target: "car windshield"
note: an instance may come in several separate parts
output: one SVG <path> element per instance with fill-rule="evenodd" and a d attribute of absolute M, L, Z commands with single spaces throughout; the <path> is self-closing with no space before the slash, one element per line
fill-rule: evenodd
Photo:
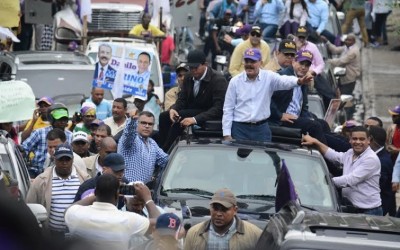
<path fill-rule="evenodd" d="M 37 98 L 44 96 L 49 96 L 54 97 L 61 94 L 65 95 L 72 94 L 81 94 L 89 97 L 91 91 L 94 72 L 94 68 L 91 64 L 89 68 L 85 67 L 81 69 L 70 69 L 67 67 L 64 69 L 56 68 L 46 69 L 44 66 L 41 70 L 37 68 L 33 69 L 20 69 L 17 73 L 16 80 L 22 80 L 26 82 L 31 86 L 34 93 Z M 105 91 L 104 99 L 113 100 L 112 95 L 110 91 Z"/>
<path fill-rule="evenodd" d="M 324 163 L 322 158 L 307 156 L 303 154 L 297 154 L 289 151 L 277 152 L 266 151 L 261 149 L 248 149 L 232 147 L 193 147 L 189 148 L 178 148 L 170 161 L 167 171 L 164 176 L 161 193 L 168 196 L 175 196 L 184 193 L 194 194 L 198 189 L 201 195 L 211 194 L 216 190 L 223 187 L 231 189 L 239 199 L 243 199 L 266 203 L 275 201 L 277 170 L 284 159 L 291 175 L 302 205 L 319 210 L 334 210 L 334 205 L 332 196 L 324 168 Z"/>

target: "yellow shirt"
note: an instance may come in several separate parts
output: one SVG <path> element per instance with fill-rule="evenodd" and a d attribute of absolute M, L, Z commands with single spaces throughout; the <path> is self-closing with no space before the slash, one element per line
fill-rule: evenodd
<path fill-rule="evenodd" d="M 146 36 L 152 37 L 157 36 L 163 36 L 166 34 L 160 30 L 160 29 L 153 25 L 149 24 L 149 26 L 147 30 L 141 25 L 143 24 L 137 24 L 139 25 L 135 25 L 130 31 L 129 34 L 132 35 L 145 37 Z"/>
<path fill-rule="evenodd" d="M 43 121 L 40 115 L 39 117 L 36 121 L 34 125 L 32 130 L 35 130 L 49 126 L 50 126 L 50 123 L 47 121 Z M 29 120 L 25 127 L 25 131 L 26 130 L 28 129 L 32 122 L 32 119 L 30 120 Z"/>
<path fill-rule="evenodd" d="M 267 63 L 269 62 L 270 58 L 270 50 L 269 46 L 266 42 L 262 40 L 261 39 L 260 44 L 258 47 L 254 47 L 251 43 L 250 38 L 245 41 L 241 42 L 234 50 L 230 59 L 229 72 L 230 73 L 232 77 L 244 71 L 244 60 L 243 58 L 245 50 L 249 48 L 255 48 L 260 49 L 262 56 L 262 63 L 261 68 L 264 68 Z"/>

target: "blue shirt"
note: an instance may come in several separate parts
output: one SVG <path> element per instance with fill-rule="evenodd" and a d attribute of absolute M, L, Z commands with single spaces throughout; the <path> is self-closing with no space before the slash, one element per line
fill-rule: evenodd
<path fill-rule="evenodd" d="M 53 129 L 52 125 L 47 127 L 39 129 L 33 131 L 29 137 L 22 143 L 22 146 L 27 153 L 32 152 L 34 153 L 34 157 L 32 160 L 32 166 L 37 167 L 40 169 L 42 169 L 46 159 L 47 149 L 47 142 L 46 137 L 48 132 L 52 130 Z M 67 143 L 71 144 L 72 138 L 72 134 L 73 133 L 68 130 L 63 131 L 65 132 L 67 139 Z"/>
<path fill-rule="evenodd" d="M 313 28 L 317 28 L 317 32 L 321 33 L 325 28 L 328 21 L 329 13 L 329 9 L 327 3 L 322 0 L 318 0 L 314 3 L 312 3 L 308 0 L 306 0 L 309 16 L 307 21 L 310 23 Z"/>
<path fill-rule="evenodd" d="M 96 105 L 96 118 L 102 120 L 112 116 L 112 104 L 108 101 L 103 99 L 99 105 Z M 86 99 L 86 102 L 94 103 L 91 98 L 87 98 L 89 99 Z"/>
<path fill-rule="evenodd" d="M 139 181 L 146 183 L 150 181 L 156 165 L 160 167 L 165 167 L 168 161 L 168 156 L 157 144 L 152 138 L 144 138 L 137 133 L 137 119 L 129 119 L 123 132 L 123 134 L 118 144 L 118 151 L 124 158 L 126 167 L 125 172 L 125 176 L 130 182 Z"/>
<path fill-rule="evenodd" d="M 270 3 L 266 3 L 262 5 L 262 1 L 261 0 L 256 3 L 255 10 L 255 16 L 260 19 L 259 20 L 260 23 L 271 24 L 279 25 L 280 15 L 283 10 L 284 12 L 285 7 L 282 0 L 271 0 L 271 2 Z"/>

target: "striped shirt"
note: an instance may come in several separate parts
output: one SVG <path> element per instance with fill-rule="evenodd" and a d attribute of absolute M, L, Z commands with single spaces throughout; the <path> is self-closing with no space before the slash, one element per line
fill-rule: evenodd
<path fill-rule="evenodd" d="M 208 244 L 208 250 L 229 250 L 229 242 L 232 236 L 235 234 L 236 230 L 236 220 L 234 217 L 232 224 L 228 230 L 228 231 L 221 235 L 215 231 L 212 222 L 210 223 L 210 227 L 208 237 L 209 235 Z"/>
<path fill-rule="evenodd" d="M 156 165 L 162 168 L 165 167 L 168 161 L 168 156 L 157 144 L 152 138 L 144 138 L 137 133 L 137 119 L 133 120 L 129 119 L 123 132 L 123 134 L 118 145 L 118 151 L 124 158 L 126 166 L 125 172 L 125 176 L 130 182 L 139 181 L 146 183 L 150 181 Z"/>
<path fill-rule="evenodd" d="M 67 179 L 63 179 L 56 174 L 55 167 L 53 169 L 52 188 L 51 205 L 50 210 L 49 221 L 49 225 L 52 230 L 59 231 L 66 231 L 64 216 L 65 209 L 69 207 L 74 201 L 74 199 L 80 185 L 80 181 L 75 168 L 73 166 L 71 175 Z"/>

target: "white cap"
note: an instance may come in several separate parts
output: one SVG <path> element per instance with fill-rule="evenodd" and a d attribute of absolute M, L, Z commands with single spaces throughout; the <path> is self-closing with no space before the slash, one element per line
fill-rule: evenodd
<path fill-rule="evenodd" d="M 81 141 L 89 142 L 87 133 L 83 131 L 77 131 L 73 133 L 73 137 L 72 142 Z"/>

